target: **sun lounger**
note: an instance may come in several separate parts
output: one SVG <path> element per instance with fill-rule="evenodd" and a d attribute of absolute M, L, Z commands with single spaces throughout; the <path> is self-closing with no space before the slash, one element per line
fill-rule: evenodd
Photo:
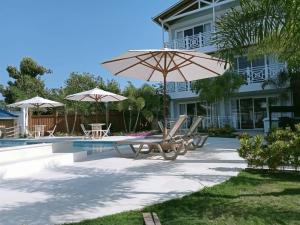
<path fill-rule="evenodd" d="M 190 150 L 194 150 L 197 148 L 202 148 L 205 143 L 208 137 L 208 135 L 202 135 L 197 132 L 197 128 L 198 128 L 203 118 L 202 116 L 198 116 L 193 122 L 186 134 L 182 135 L 176 136 L 176 138 L 181 138 L 185 140 L 186 142 L 187 148 Z"/>
<path fill-rule="evenodd" d="M 154 137 L 138 139 L 131 140 L 119 141 L 115 143 L 114 147 L 117 152 L 122 155 L 118 147 L 118 146 L 123 145 L 129 145 L 131 149 L 135 154 L 135 158 L 136 158 L 142 153 L 147 154 L 151 152 L 153 152 L 157 150 L 162 156 L 165 160 L 172 160 L 176 159 L 178 154 L 184 154 L 187 150 L 185 145 L 185 141 L 182 139 L 178 139 L 176 140 L 173 138 L 175 134 L 185 121 L 187 117 L 187 116 L 183 115 L 179 117 L 179 118 L 176 122 L 172 128 L 168 133 L 166 138 L 164 139 L 160 137 Z M 144 146 L 148 147 L 146 151 L 144 150 Z M 171 152 L 172 152 L 172 156 L 169 156 Z M 137 148 L 134 146 L 138 146 Z"/>

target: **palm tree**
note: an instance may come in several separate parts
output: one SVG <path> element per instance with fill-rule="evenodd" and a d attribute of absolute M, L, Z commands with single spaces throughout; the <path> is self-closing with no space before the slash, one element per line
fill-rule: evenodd
<path fill-rule="evenodd" d="M 266 54 L 276 54 L 280 60 L 288 62 L 289 66 L 299 70 L 300 60 L 300 1 L 296 0 L 240 0 L 240 8 L 233 8 L 216 22 L 216 28 L 215 42 L 220 50 L 221 57 L 231 60 L 236 55 L 247 53 L 250 58 L 254 58 Z"/>

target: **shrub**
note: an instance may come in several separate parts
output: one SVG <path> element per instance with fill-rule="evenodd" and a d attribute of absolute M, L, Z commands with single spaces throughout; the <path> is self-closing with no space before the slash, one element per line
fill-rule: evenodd
<path fill-rule="evenodd" d="M 246 136 L 240 139 L 241 144 L 241 148 L 238 150 L 240 157 L 245 158 L 247 161 L 249 166 L 253 166 L 255 167 L 262 166 L 264 165 L 263 158 L 263 136 L 259 135 L 255 136 L 256 137 L 251 138 L 248 136 Z"/>
<path fill-rule="evenodd" d="M 208 128 L 208 131 L 209 135 L 214 136 L 232 136 L 235 131 L 235 129 L 231 127 L 232 126 L 226 124 L 224 127 L 218 128 L 214 127 Z"/>
<path fill-rule="evenodd" d="M 249 166 L 257 167 L 268 166 L 270 170 L 276 170 L 280 167 L 284 167 L 288 166 L 293 167 L 296 171 L 300 166 L 300 124 L 295 126 L 295 130 L 294 132 L 289 129 L 277 129 L 272 131 L 266 138 L 266 144 L 264 144 L 264 140 L 262 136 L 256 136 L 252 138 L 248 135 L 241 135 L 240 140 L 241 146 L 238 151 L 240 156 L 248 161 Z"/>

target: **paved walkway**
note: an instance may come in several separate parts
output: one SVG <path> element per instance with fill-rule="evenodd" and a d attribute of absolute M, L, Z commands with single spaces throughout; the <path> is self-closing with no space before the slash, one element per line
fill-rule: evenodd
<path fill-rule="evenodd" d="M 88 161 L 77 163 L 71 166 L 49 168 L 29 177 L 20 179 L 0 180 L 0 225 L 19 225 L 24 224 L 33 225 L 37 224 L 42 225 L 76 221 L 92 218 L 138 208 L 151 204 L 182 196 L 198 190 L 206 186 L 211 186 L 224 181 L 237 174 L 240 169 L 247 166 L 235 151 L 238 146 L 238 139 L 209 138 L 206 145 L 201 149 L 193 152 L 189 152 L 184 156 L 179 156 L 176 161 L 163 161 L 155 157 L 136 160 L 118 157 L 115 152 L 107 152 L 91 156 Z"/>

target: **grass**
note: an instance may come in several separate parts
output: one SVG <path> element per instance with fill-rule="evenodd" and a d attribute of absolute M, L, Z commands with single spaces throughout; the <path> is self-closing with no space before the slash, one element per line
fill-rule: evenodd
<path fill-rule="evenodd" d="M 192 194 L 179 199 L 176 199 L 147 207 L 142 210 L 131 211 L 80 222 L 75 225 L 143 225 L 142 212 L 147 212 L 149 211 L 157 213 L 163 225 L 185 225 L 208 224 L 221 225 L 225 224 L 232 225 L 238 224 L 249 225 L 264 224 L 268 225 L 283 224 L 300 224 L 300 174 L 292 172 L 281 172 L 269 174 L 268 171 L 258 170 L 248 170 L 242 172 L 237 176 L 221 184 Z"/>

